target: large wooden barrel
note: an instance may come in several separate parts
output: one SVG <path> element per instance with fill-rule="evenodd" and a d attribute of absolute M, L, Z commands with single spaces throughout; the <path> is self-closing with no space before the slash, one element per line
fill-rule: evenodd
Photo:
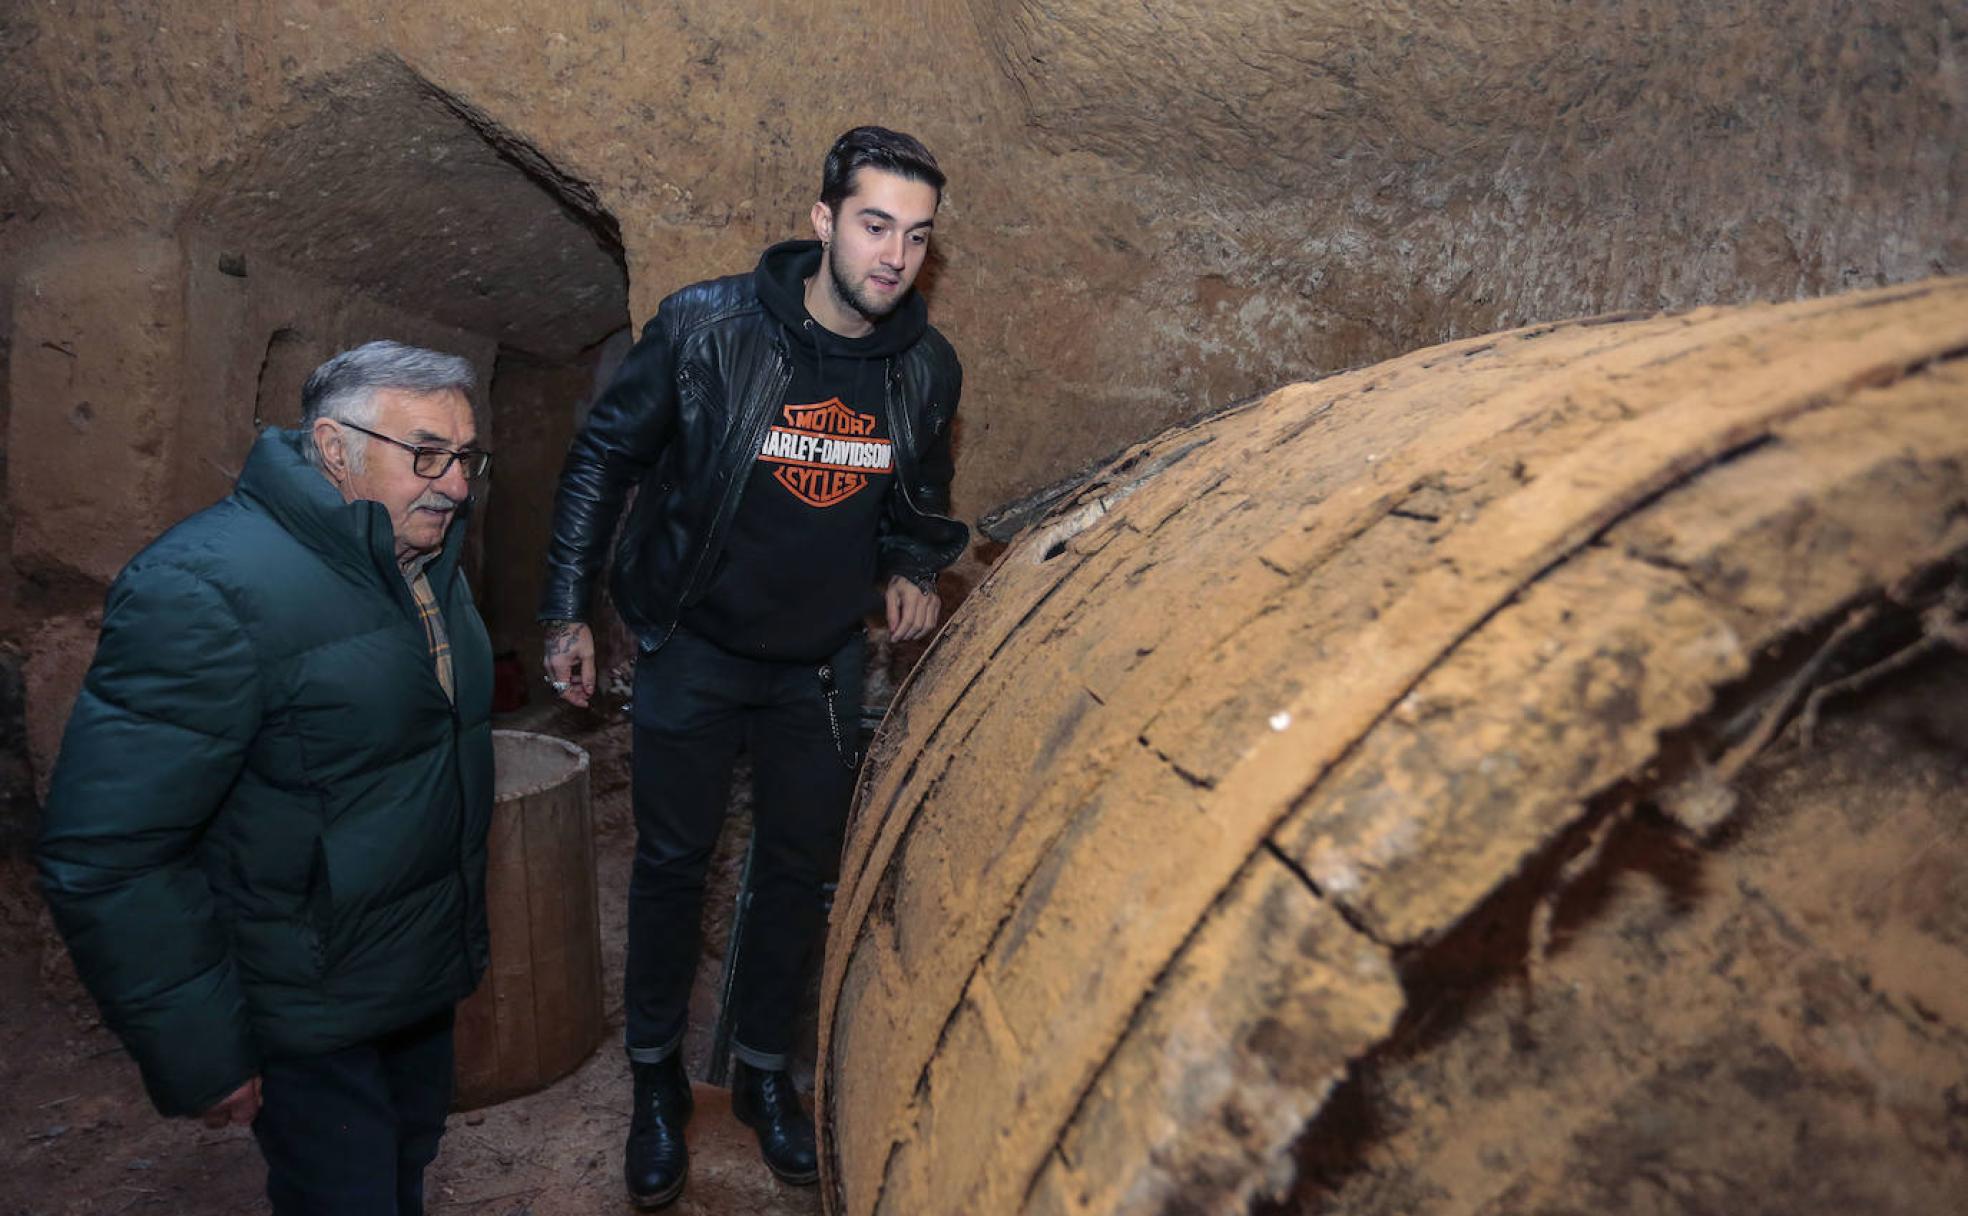
<path fill-rule="evenodd" d="M 455 1107 L 469 1109 L 535 1091 L 572 1071 L 595 1050 L 604 1026 L 588 755 L 566 740 L 527 731 L 493 731 L 496 791 L 488 842 L 487 897 L 491 946 L 491 964 L 478 990 L 458 1007 Z"/>
<path fill-rule="evenodd" d="M 834 1214 L 1189 1213 L 1279 1210 L 1370 1212 L 1941 1212 L 1968 1190 L 1968 674 L 1942 660 L 1968 640 L 1968 280 L 1945 280 L 1814 301 L 1551 324 L 1459 342 L 1280 392 L 1137 446 L 1013 544 L 932 647 L 876 742 L 845 852 L 823 983 L 821 1089 L 826 1204 Z M 1845 716 L 1910 680 L 1926 689 L 1874 746 Z"/>

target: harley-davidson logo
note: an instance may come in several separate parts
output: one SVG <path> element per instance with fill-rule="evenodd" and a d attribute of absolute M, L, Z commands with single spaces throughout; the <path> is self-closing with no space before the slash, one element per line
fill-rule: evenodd
<path fill-rule="evenodd" d="M 876 417 L 850 409 L 835 397 L 821 403 L 783 406 L 785 423 L 768 429 L 759 457 L 775 464 L 774 478 L 800 500 L 816 508 L 829 508 L 849 499 L 868 485 L 871 474 L 887 473 L 892 469 L 893 447 L 888 439 L 875 436 Z"/>

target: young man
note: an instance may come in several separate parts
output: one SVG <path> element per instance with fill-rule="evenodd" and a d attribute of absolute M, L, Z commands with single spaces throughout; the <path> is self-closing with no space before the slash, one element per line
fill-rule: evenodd
<path fill-rule="evenodd" d="M 98 649 L 63 739 L 37 853 L 47 899 L 85 982 L 138 1065 L 161 1113 L 202 1117 L 208 1126 L 251 1125 L 269 1166 L 267 1190 L 275 1216 L 417 1216 L 452 1094 L 452 1012 L 486 967 L 485 844 L 492 802 L 491 650 L 459 565 L 470 486 L 490 460 L 477 446 L 465 359 L 378 341 L 331 358 L 303 386 L 303 429 L 262 433 L 230 497 L 178 525 L 130 561 L 109 593 Z"/>
<path fill-rule="evenodd" d="M 865 613 L 881 604 L 896 640 L 924 636 L 938 621 L 934 576 L 963 552 L 968 529 L 945 515 L 951 470 L 949 438 L 962 369 L 914 290 L 946 178 L 917 139 L 875 126 L 844 133 L 829 151 L 811 220 L 818 239 L 769 247 L 751 273 L 692 285 L 665 299 L 572 446 L 561 477 L 543 597 L 548 678 L 568 701 L 585 705 L 595 686 L 589 596 L 628 489 L 640 489 L 615 550 L 615 601 L 641 643 L 634 688 L 633 771 L 638 840 L 631 880 L 625 1002 L 635 1093 L 625 1166 L 628 1191 L 641 1207 L 661 1206 L 680 1195 L 688 1168 L 683 1135 L 692 1100 L 678 1053 L 685 1027 L 706 869 L 723 816 L 734 758 L 742 742 L 751 755 L 755 790 L 753 892 L 735 991 L 733 1111 L 756 1131 L 767 1166 L 788 1182 L 817 1178 L 813 1129 L 785 1073 L 806 964 L 823 925 L 824 885 L 833 879 L 853 783 Z"/>

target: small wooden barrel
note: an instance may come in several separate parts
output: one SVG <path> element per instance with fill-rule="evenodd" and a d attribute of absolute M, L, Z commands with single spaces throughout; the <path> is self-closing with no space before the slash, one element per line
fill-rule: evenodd
<path fill-rule="evenodd" d="M 487 897 L 491 943 L 490 967 L 477 991 L 457 1008 L 455 1108 L 470 1109 L 536 1091 L 572 1071 L 594 1051 L 604 1029 L 587 753 L 564 740 L 530 732 L 494 730 L 496 792 L 487 849 Z"/>

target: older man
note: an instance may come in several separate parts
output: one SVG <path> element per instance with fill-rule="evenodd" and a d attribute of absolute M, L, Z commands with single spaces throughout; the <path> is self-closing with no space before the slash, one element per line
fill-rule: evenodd
<path fill-rule="evenodd" d="M 83 979 L 137 1063 L 160 1113 L 252 1126 L 269 1166 L 268 1193 L 277 1215 L 418 1213 L 451 1094 L 453 1005 L 472 990 L 485 965 L 484 844 L 491 803 L 490 646 L 458 565 L 471 480 L 487 470 L 467 396 L 473 372 L 462 358 L 378 341 L 331 358 L 303 386 L 303 428 L 261 435 L 230 497 L 180 523 L 130 561 L 109 593 L 98 651 L 69 724 L 51 787 L 38 857 L 47 897 Z"/>

